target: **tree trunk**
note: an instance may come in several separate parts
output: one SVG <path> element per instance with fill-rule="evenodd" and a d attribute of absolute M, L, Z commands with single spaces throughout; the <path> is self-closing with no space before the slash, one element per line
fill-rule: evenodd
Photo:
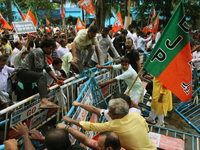
<path fill-rule="evenodd" d="M 11 0 L 6 0 L 6 4 L 5 2 L 7 8 L 8 14 L 9 23 L 10 25 L 13 21 L 13 17 L 11 4 Z"/>
<path fill-rule="evenodd" d="M 97 1 L 95 1 L 95 6 L 94 6 L 96 14 L 96 25 L 98 29 L 100 29 L 101 19 L 100 15 L 100 11 L 99 7 L 100 9 L 99 4 L 100 6 L 99 0 Z"/>
<path fill-rule="evenodd" d="M 100 29 L 102 29 L 105 25 L 105 13 L 104 8 L 105 10 L 104 5 L 104 1 L 106 0 L 100 0 L 100 21 L 101 19 L 100 25 Z"/>

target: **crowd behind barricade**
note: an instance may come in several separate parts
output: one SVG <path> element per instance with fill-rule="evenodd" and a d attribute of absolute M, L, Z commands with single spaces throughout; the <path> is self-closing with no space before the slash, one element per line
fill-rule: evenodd
<path fill-rule="evenodd" d="M 60 29 L 57 25 L 44 26 L 42 25 L 37 27 L 37 32 L 33 33 L 17 35 L 14 29 L 10 31 L 3 29 L 0 35 L 1 36 L 0 77 L 0 110 L 10 106 L 14 101 L 18 102 L 36 93 L 40 93 L 41 102 L 40 109 L 53 108 L 58 108 L 59 106 L 47 100 L 47 95 L 50 87 L 56 83 L 60 84 L 64 84 L 64 80 L 76 74 L 81 74 L 87 69 L 95 66 L 100 69 L 104 68 L 107 69 L 121 70 L 122 74 L 105 82 L 98 82 L 99 86 L 104 86 L 120 80 L 124 80 L 127 86 L 126 94 L 118 95 L 114 95 L 109 102 L 109 109 L 105 110 L 75 102 L 72 105 L 79 106 L 93 113 L 106 118 L 110 122 L 94 124 L 84 121 L 77 121 L 65 116 L 63 121 L 75 124 L 81 127 L 87 131 L 91 130 L 101 132 L 98 141 L 89 138 L 83 133 L 72 128 L 68 125 L 62 124 L 57 124 L 57 129 L 53 129 L 48 132 L 44 138 L 38 131 L 33 130 L 29 131 L 26 125 L 21 123 L 12 128 L 23 137 L 26 150 L 30 150 L 35 149 L 31 143 L 31 140 L 37 140 L 45 143 L 48 150 L 85 149 L 76 145 L 71 145 L 68 133 L 75 137 L 78 141 L 93 149 L 112 149 L 117 150 L 125 148 L 126 149 L 155 150 L 155 146 L 148 136 L 148 126 L 146 121 L 164 127 L 164 116 L 166 116 L 168 111 L 172 110 L 172 93 L 150 74 L 140 74 L 133 87 L 127 94 L 127 92 L 138 73 L 141 69 L 145 59 L 140 59 L 144 52 L 151 52 L 160 37 L 163 29 L 159 28 L 157 33 L 144 33 L 130 24 L 128 30 L 122 29 L 115 33 L 111 32 L 112 26 L 105 27 L 99 31 L 94 24 L 95 21 L 85 29 L 78 31 L 70 24 L 65 32 Z M 151 110 L 149 117 L 143 118 L 138 103 L 143 100 L 144 90 L 142 82 L 145 78 L 154 79 L 148 85 L 149 90 L 152 97 L 151 106 Z M 200 36 L 198 31 L 191 31 L 191 50 L 193 54 L 193 62 L 199 74 L 200 68 L 200 63 L 199 46 Z M 9 140 L 5 142 L 6 148 L 17 149 L 16 140 Z M 118 65 L 105 66 L 101 65 L 112 60 Z M 158 120 L 156 124 L 155 118 L 157 114 Z"/>

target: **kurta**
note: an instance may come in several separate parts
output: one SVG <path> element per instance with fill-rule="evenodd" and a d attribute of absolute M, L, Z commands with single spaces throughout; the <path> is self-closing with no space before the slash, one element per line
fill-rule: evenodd
<path fill-rule="evenodd" d="M 125 71 L 123 71 L 121 65 L 121 64 L 117 65 L 113 65 L 113 68 L 114 70 L 121 69 L 122 71 L 122 74 L 116 77 L 114 77 L 118 80 L 124 80 L 127 85 L 127 89 L 126 89 L 125 93 L 128 91 L 132 84 L 134 80 L 137 76 L 137 74 L 135 70 L 130 66 L 132 65 L 129 65 L 128 69 Z M 133 100 L 135 100 L 135 97 L 139 94 L 141 94 L 140 100 L 143 101 L 144 89 L 143 85 L 140 79 L 141 78 L 138 78 L 135 83 L 131 90 L 130 91 L 130 98 Z"/>
<path fill-rule="evenodd" d="M 165 116 L 167 115 L 167 112 L 172 110 L 172 94 L 170 90 L 166 89 L 164 89 L 161 82 L 154 77 L 153 82 L 153 90 L 152 97 L 151 108 L 154 109 L 155 109 L 157 115 L 160 116 L 162 111 L 162 108 Z M 164 94 L 163 97 L 163 101 L 162 103 L 158 102 L 158 101 L 160 94 Z"/>

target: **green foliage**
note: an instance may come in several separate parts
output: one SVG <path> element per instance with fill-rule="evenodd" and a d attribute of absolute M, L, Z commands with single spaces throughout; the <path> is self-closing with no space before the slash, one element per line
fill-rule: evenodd
<path fill-rule="evenodd" d="M 67 19 L 66 17 L 66 24 L 68 24 L 72 22 L 72 23 L 74 26 L 77 22 L 77 17 L 74 17 L 70 15 Z"/>
<path fill-rule="evenodd" d="M 50 3 L 50 0 L 16 0 L 17 3 L 22 10 L 28 10 L 31 3 L 32 2 L 36 9 L 39 10 L 54 10 L 56 9 L 56 5 L 54 3 Z"/>

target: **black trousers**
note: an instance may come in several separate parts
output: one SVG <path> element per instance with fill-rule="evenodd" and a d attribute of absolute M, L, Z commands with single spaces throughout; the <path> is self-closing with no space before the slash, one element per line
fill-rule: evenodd
<path fill-rule="evenodd" d="M 22 97 L 24 99 L 29 97 L 33 95 L 32 84 L 34 82 L 36 82 L 38 87 L 39 95 L 40 93 L 40 98 L 44 98 L 47 97 L 47 81 L 46 76 L 42 74 L 31 70 L 27 70 L 23 69 L 23 70 L 18 71 L 16 75 L 18 80 L 23 83 L 24 89 L 24 93 Z"/>

